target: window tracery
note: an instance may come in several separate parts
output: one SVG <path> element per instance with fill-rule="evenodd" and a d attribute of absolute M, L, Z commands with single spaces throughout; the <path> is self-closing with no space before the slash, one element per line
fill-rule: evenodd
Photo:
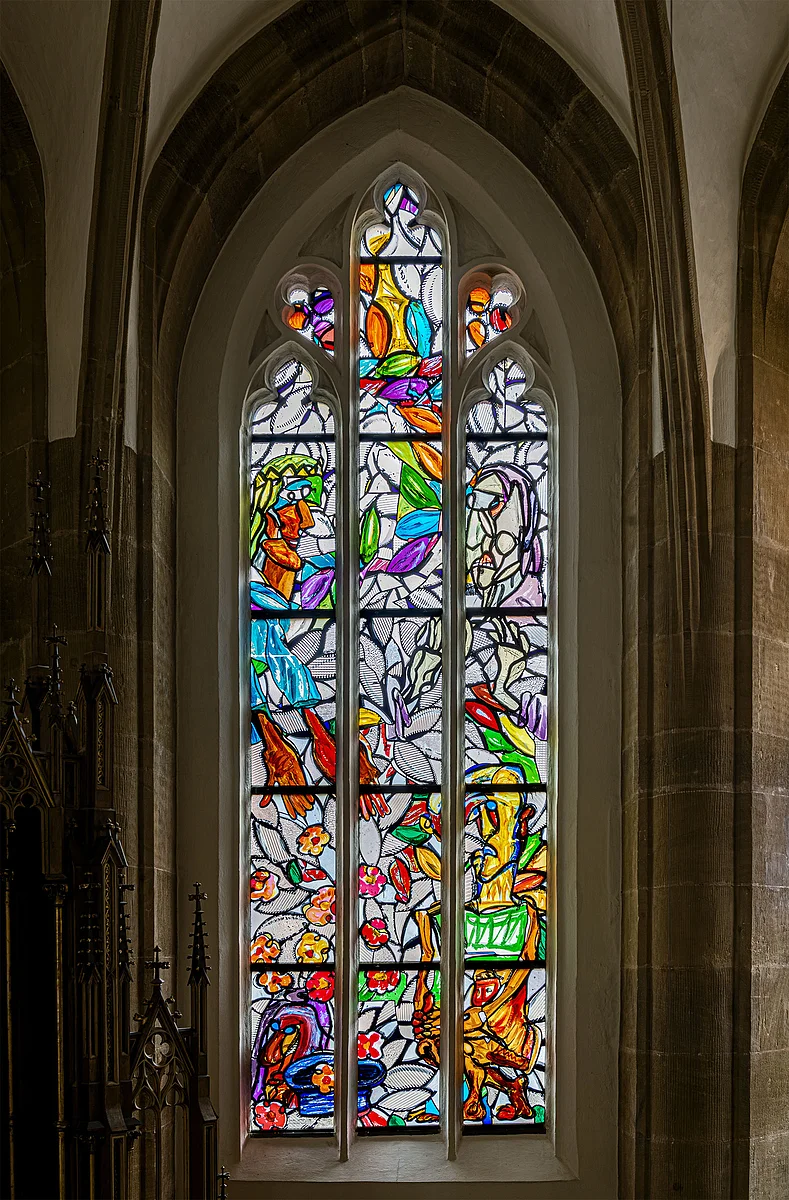
<path fill-rule="evenodd" d="M 475 272 L 466 286 L 464 331 L 465 335 L 465 353 L 467 357 L 513 327 L 519 316 L 518 302 L 522 295 L 522 288 L 516 277 L 508 272 L 499 272 L 495 276 L 484 272 Z"/>
<path fill-rule="evenodd" d="M 294 273 L 288 277 L 282 289 L 285 305 L 282 315 L 283 323 L 332 357 L 335 347 L 335 299 L 330 285 L 324 281 L 309 278 L 299 273 Z"/>

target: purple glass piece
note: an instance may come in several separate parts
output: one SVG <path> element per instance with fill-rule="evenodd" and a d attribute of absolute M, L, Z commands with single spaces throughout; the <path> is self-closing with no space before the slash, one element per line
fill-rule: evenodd
<path fill-rule="evenodd" d="M 330 568 L 317 572 L 301 583 L 301 603 L 304 608 L 316 608 L 330 591 L 334 579 L 335 573 L 333 569 Z"/>
<path fill-rule="evenodd" d="M 526 726 L 531 734 L 540 741 L 545 741 L 547 737 L 547 698 L 543 695 L 538 693 L 531 697 L 526 710 Z"/>
<path fill-rule="evenodd" d="M 316 313 L 323 315 L 332 311 L 334 307 L 334 301 L 330 292 L 319 293 L 314 304 L 314 309 Z"/>
<path fill-rule="evenodd" d="M 421 565 L 437 542 L 439 538 L 434 535 L 414 539 L 396 553 L 387 566 L 387 574 L 393 574 L 408 573 Z"/>
<path fill-rule="evenodd" d="M 423 395 L 429 389 L 429 380 L 417 377 L 402 379 L 388 384 L 381 390 L 380 395 L 390 400 L 401 401 L 411 397 Z"/>

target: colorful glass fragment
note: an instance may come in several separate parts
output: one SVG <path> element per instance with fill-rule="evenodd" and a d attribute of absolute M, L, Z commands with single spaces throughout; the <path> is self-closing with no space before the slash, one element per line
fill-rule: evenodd
<path fill-rule="evenodd" d="M 333 794 L 276 793 L 258 791 L 252 793 L 250 900 L 251 966 L 260 969 L 261 964 L 314 964 L 334 960 L 336 901 L 335 827 L 336 803 Z"/>
<path fill-rule="evenodd" d="M 358 871 L 360 962 L 382 964 L 438 960 L 440 950 L 440 865 L 441 849 L 440 792 L 424 790 L 390 794 L 384 797 L 387 811 L 360 822 L 359 835 L 360 866 Z"/>
<path fill-rule="evenodd" d="M 477 607 L 542 608 L 547 604 L 548 576 L 549 450 L 545 412 L 537 402 L 526 402 L 524 394 L 534 375 L 514 360 L 504 360 L 493 368 L 489 377 L 490 396 L 471 409 L 467 423 L 466 498 L 467 611 Z"/>
<path fill-rule="evenodd" d="M 332 1132 L 333 1124 L 333 1034 L 334 938 L 336 907 L 334 741 L 336 675 L 335 574 L 335 453 L 333 416 L 328 408 L 314 399 L 312 375 L 296 358 L 284 362 L 273 374 L 274 392 L 256 408 L 250 426 L 250 719 L 249 775 L 251 786 L 250 905 L 250 954 L 253 1038 L 252 1131 L 272 1135 L 284 1131 Z"/>
<path fill-rule="evenodd" d="M 505 280 L 499 280 L 494 283 L 477 281 L 469 290 L 465 311 L 465 352 L 467 357 L 496 337 L 510 329 L 513 323 L 513 312 L 517 297 L 517 288 Z"/>
<path fill-rule="evenodd" d="M 384 220 L 363 232 L 360 249 L 360 328 L 359 361 L 360 417 L 360 645 L 359 652 L 360 726 L 359 925 L 359 960 L 375 967 L 360 973 L 360 1037 L 359 1130 L 431 1127 L 438 1119 L 438 961 L 440 950 L 442 656 L 441 652 L 443 499 L 442 494 L 443 267 L 441 237 L 435 229 L 418 221 L 418 197 L 399 182 L 384 191 Z M 406 963 L 434 963 L 436 969 L 414 972 Z M 362 1048 L 374 1059 L 362 1072 Z"/>
<path fill-rule="evenodd" d="M 283 315 L 286 325 L 322 349 L 333 357 L 335 348 L 335 305 L 333 295 L 327 287 L 319 287 L 311 291 L 300 285 L 295 285 L 288 290 L 289 303 Z"/>
<path fill-rule="evenodd" d="M 392 185 L 384 195 L 385 221 L 364 231 L 360 251 L 359 300 L 359 376 L 361 409 L 360 428 L 362 432 L 437 435 L 441 432 L 443 317 L 443 273 L 441 240 L 437 229 L 417 222 L 418 200 L 404 184 Z"/>

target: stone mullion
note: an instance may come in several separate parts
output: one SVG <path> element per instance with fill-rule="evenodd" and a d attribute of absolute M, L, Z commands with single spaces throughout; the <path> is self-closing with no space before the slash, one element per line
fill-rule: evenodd
<path fill-rule="evenodd" d="M 347 293 L 344 315 L 335 332 L 340 380 L 340 411 L 337 415 L 338 479 L 337 514 L 338 582 L 336 606 L 339 672 L 336 704 L 337 722 L 337 830 L 336 888 L 338 899 L 335 1022 L 335 1127 L 340 1161 L 347 1161 L 356 1130 L 358 983 L 358 865 L 359 761 L 358 756 L 359 654 L 359 495 L 358 277 L 358 236 L 354 236 L 352 251 L 345 245 Z"/>
<path fill-rule="evenodd" d="M 463 738 L 465 665 L 464 642 L 465 606 L 465 440 L 460 376 L 459 303 L 457 282 L 460 277 L 457 246 L 445 234 L 444 259 L 445 346 L 443 368 L 447 385 L 443 402 L 442 456 L 443 460 L 442 504 L 444 581 L 442 591 L 442 660 L 444 705 L 447 716 L 443 723 L 442 830 L 442 916 L 441 961 L 442 985 L 441 1042 L 442 1075 L 441 1120 L 449 1160 L 455 1160 L 460 1152 L 462 1133 L 462 1088 L 464 1067 L 462 1038 L 463 1018 L 464 894 L 463 890 L 464 788 L 464 742 Z"/>

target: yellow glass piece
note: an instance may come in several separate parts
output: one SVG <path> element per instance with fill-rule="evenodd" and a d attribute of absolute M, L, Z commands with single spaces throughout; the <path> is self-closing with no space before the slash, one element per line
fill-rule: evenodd
<path fill-rule="evenodd" d="M 392 275 L 392 267 L 383 263 L 379 265 L 377 287 L 373 298 L 389 315 L 391 323 L 391 334 L 387 350 L 389 354 L 402 351 L 414 354 L 415 349 L 406 331 L 405 324 L 405 312 L 410 301 L 401 291 Z"/>
<path fill-rule="evenodd" d="M 535 743 L 533 738 L 527 730 L 515 725 L 505 713 L 500 713 L 499 716 L 502 728 L 504 732 L 509 739 L 521 752 L 530 757 L 535 757 Z"/>
<path fill-rule="evenodd" d="M 441 878 L 440 861 L 437 855 L 426 846 L 417 846 L 414 848 L 417 861 L 422 871 L 431 879 L 438 880 Z"/>
<path fill-rule="evenodd" d="M 386 229 L 377 234 L 368 235 L 368 245 L 372 255 L 377 255 L 389 240 L 390 236 L 390 230 Z"/>
<path fill-rule="evenodd" d="M 472 320 L 468 325 L 468 332 L 472 340 L 478 348 L 485 342 L 485 330 L 480 320 Z"/>

